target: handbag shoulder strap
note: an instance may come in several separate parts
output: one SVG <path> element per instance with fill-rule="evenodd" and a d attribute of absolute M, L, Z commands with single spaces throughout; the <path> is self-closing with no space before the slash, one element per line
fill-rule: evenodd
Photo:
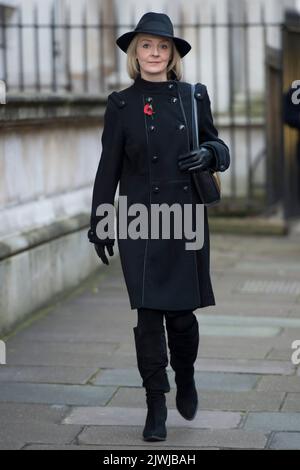
<path fill-rule="evenodd" d="M 192 148 L 194 149 L 199 147 L 199 142 L 198 125 L 198 121 L 197 104 L 195 96 L 195 85 L 191 83 L 191 98 L 192 118 Z"/>
<path fill-rule="evenodd" d="M 198 106 L 198 101 L 203 101 L 207 93 L 207 86 L 199 82 L 195 83 L 197 84 L 191 84 L 191 91 L 192 113 L 192 121 L 193 135 L 194 147 L 196 144 L 198 148 L 199 146 L 199 125 L 198 121 L 199 113 L 199 108 L 201 111 L 201 106 Z"/>

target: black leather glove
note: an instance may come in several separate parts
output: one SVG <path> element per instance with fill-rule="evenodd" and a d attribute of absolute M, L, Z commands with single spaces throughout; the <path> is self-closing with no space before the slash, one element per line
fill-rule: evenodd
<path fill-rule="evenodd" d="M 103 240 L 98 239 L 97 235 L 93 229 L 89 229 L 88 234 L 89 241 L 94 244 L 94 248 L 95 248 L 97 254 L 104 264 L 109 265 L 108 259 L 105 252 L 105 246 L 107 250 L 109 255 L 112 256 L 114 255 L 113 247 L 115 240 L 111 239 Z"/>
<path fill-rule="evenodd" d="M 105 252 L 105 246 L 110 256 L 114 256 L 113 245 L 112 243 L 109 244 L 94 244 L 95 249 L 97 254 L 104 264 L 109 265 L 108 259 Z"/>
<path fill-rule="evenodd" d="M 178 156 L 178 166 L 181 171 L 202 171 L 208 168 L 212 168 L 216 163 L 215 156 L 212 150 L 203 146 L 198 147 L 200 148 Z"/>

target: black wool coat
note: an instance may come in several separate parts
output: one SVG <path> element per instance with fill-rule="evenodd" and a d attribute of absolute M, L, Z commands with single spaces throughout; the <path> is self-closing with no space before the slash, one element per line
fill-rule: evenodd
<path fill-rule="evenodd" d="M 102 136 L 102 152 L 94 183 L 91 216 L 91 227 L 94 234 L 100 217 L 96 215 L 97 206 L 104 203 L 113 204 L 116 190 L 119 182 L 119 195 L 127 195 L 127 206 L 136 203 L 142 203 L 150 210 L 151 204 L 178 203 L 183 208 L 183 204 L 192 204 L 194 212 L 196 203 L 200 204 L 189 172 L 179 170 L 177 159 L 179 155 L 189 151 L 192 137 L 191 128 L 192 113 L 190 84 L 175 79 L 161 82 L 148 81 L 138 75 L 131 86 L 118 92 L 113 92 L 109 95 L 104 118 L 104 126 Z M 200 308 L 216 304 L 210 277 L 210 248 L 207 209 L 204 205 L 204 244 L 200 250 L 185 250 L 185 236 L 181 239 L 152 239 L 149 227 L 148 238 L 126 239 L 119 238 L 119 204 L 118 202 L 116 226 L 120 259 L 132 310 L 140 307 L 165 310 L 183 310 Z M 215 171 L 224 171 L 230 166 L 230 157 L 227 145 L 218 137 L 218 133 L 213 123 L 209 98 L 205 84 L 197 83 L 195 93 L 198 105 L 199 142 L 208 144 L 215 154 Z M 151 102 L 154 113 L 152 116 L 144 113 L 144 106 Z M 128 216 L 128 224 L 138 216 Z"/>

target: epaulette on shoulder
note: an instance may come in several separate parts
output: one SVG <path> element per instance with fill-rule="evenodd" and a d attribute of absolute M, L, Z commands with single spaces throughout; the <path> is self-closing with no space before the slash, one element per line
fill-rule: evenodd
<path fill-rule="evenodd" d="M 124 99 L 120 94 L 119 92 L 113 91 L 109 96 L 118 107 L 122 108 L 126 105 L 126 101 Z"/>
<path fill-rule="evenodd" d="M 195 88 L 195 98 L 198 100 L 203 100 L 205 96 L 207 93 L 207 87 L 203 84 L 199 82 L 197 82 Z"/>

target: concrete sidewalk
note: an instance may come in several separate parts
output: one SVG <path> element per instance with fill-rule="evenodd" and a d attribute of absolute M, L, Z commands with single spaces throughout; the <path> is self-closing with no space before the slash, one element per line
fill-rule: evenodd
<path fill-rule="evenodd" d="M 115 258 L 108 267 L 103 265 L 97 274 L 71 295 L 38 313 L 7 339 L 7 365 L 0 367 L 0 448 L 5 449 L 198 449 L 265 449 L 300 449 L 300 369 L 291 362 L 292 342 L 300 338 L 300 239 L 298 234 L 285 237 L 263 237 L 211 234 L 211 272 L 217 306 L 196 310 L 200 328 L 200 343 L 196 369 L 196 380 L 199 393 L 200 408 L 194 421 L 184 421 L 175 408 L 174 372 L 168 368 L 172 390 L 167 396 L 168 409 L 167 440 L 159 443 L 146 443 L 141 438 L 146 415 L 145 395 L 137 368 L 132 327 L 136 326 L 136 311 L 130 309 L 119 260 Z"/>

